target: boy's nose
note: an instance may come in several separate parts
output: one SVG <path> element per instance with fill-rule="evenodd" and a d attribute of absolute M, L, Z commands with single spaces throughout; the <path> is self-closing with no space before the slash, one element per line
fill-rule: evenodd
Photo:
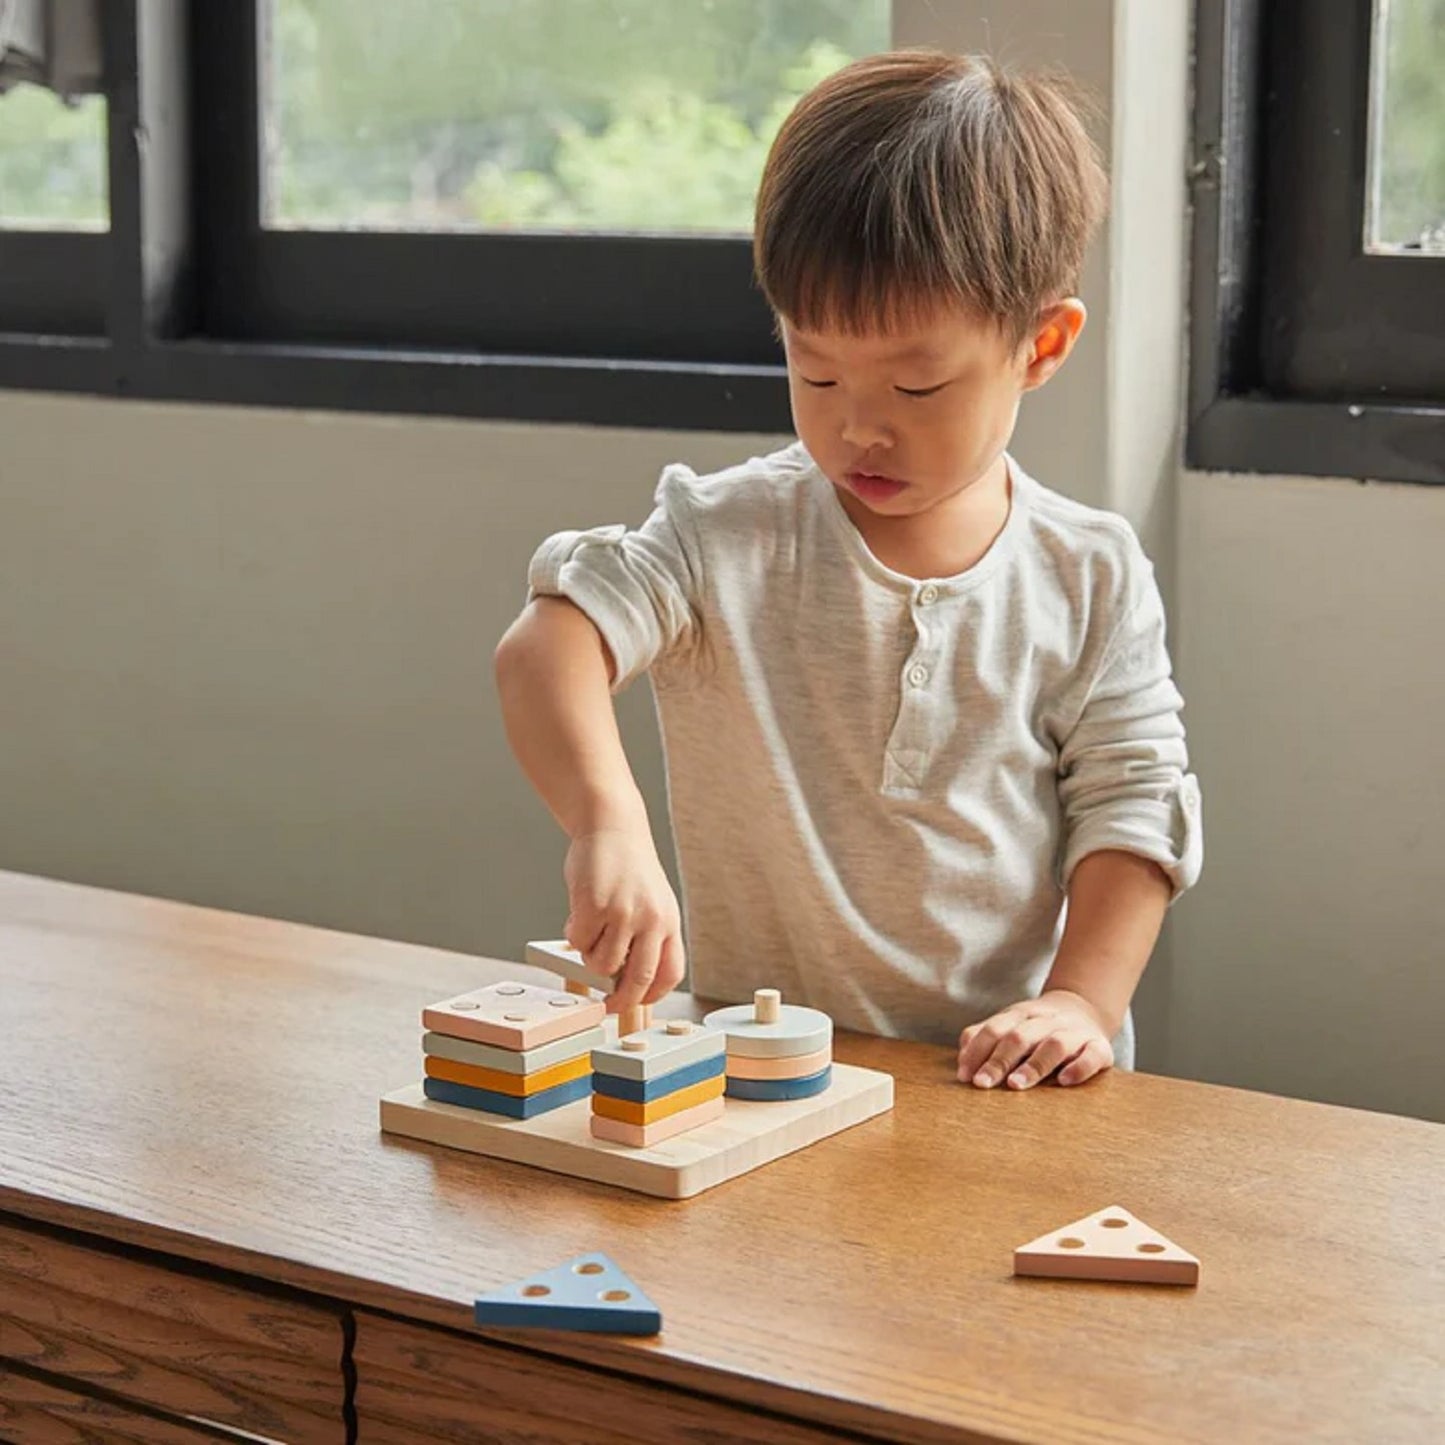
<path fill-rule="evenodd" d="M 883 422 L 873 417 L 861 413 L 848 416 L 844 421 L 841 435 L 844 442 L 864 453 L 875 447 L 886 446 L 891 443 L 891 434 Z"/>

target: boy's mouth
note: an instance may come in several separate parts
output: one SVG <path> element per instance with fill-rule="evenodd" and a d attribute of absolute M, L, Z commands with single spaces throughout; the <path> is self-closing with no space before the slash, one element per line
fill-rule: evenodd
<path fill-rule="evenodd" d="M 865 501 L 883 501 L 895 497 L 906 489 L 907 483 L 883 474 L 855 470 L 844 473 L 843 481 L 850 491 Z"/>

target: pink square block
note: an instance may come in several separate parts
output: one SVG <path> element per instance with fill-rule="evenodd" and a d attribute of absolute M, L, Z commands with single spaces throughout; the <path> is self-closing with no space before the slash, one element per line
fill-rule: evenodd
<path fill-rule="evenodd" d="M 437 1033 L 516 1050 L 533 1048 L 600 1025 L 606 1016 L 605 1002 L 539 986 L 514 982 L 503 982 L 456 997 L 423 1010 L 422 1026 Z"/>

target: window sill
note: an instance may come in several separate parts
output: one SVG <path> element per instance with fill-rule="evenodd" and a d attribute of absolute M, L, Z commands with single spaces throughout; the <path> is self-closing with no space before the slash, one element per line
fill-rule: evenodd
<path fill-rule="evenodd" d="M 0 388 L 88 393 L 158 400 L 663 429 L 790 433 L 791 427 L 785 371 L 774 366 L 489 355 L 392 349 L 191 341 L 158 344 L 123 355 L 101 339 L 11 334 L 0 334 Z"/>
<path fill-rule="evenodd" d="M 1192 420 L 1186 451 L 1186 465 L 1198 470 L 1337 477 L 1402 482 L 1445 484 L 1445 407 L 1428 404 L 1379 404 L 1285 400 L 1262 396 L 1233 396 L 1216 399 Z"/>

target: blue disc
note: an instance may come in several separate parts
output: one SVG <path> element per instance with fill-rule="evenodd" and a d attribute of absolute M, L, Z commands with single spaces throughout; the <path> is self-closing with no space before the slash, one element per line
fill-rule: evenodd
<path fill-rule="evenodd" d="M 824 1092 L 831 1084 L 832 1064 L 820 1072 L 803 1078 L 768 1080 L 747 1079 L 727 1077 L 726 1096 L 745 1100 L 764 1101 L 786 1101 L 810 1097 Z"/>

